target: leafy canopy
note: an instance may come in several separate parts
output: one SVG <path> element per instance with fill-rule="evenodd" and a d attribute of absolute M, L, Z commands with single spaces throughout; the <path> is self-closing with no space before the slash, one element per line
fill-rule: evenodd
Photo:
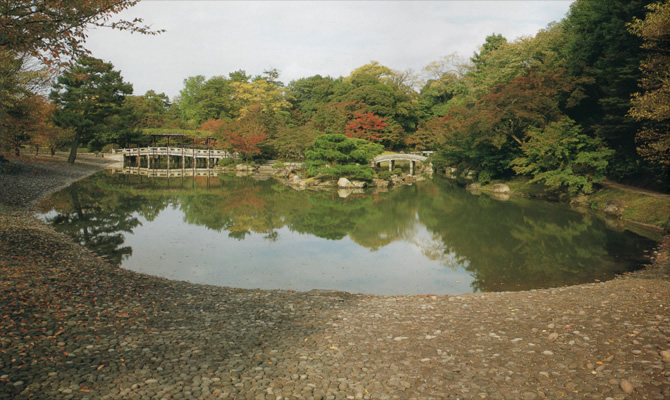
<path fill-rule="evenodd" d="M 132 94 L 133 89 L 131 84 L 124 81 L 119 71 L 115 71 L 112 64 L 95 58 L 86 56 L 81 58 L 58 78 L 50 95 L 51 100 L 58 106 L 54 115 L 55 122 L 60 126 L 74 128 L 75 133 L 68 162 L 74 163 L 79 143 L 93 144 L 110 143 L 116 142 L 121 145 L 127 145 L 127 141 L 140 133 L 132 129 L 137 122 L 131 116 L 132 108 L 125 104 L 126 97 Z"/>
<path fill-rule="evenodd" d="M 164 30 L 153 30 L 147 25 L 143 25 L 143 19 L 111 21 L 114 15 L 139 3 L 139 0 L 6 0 L 0 2 L 0 48 L 5 48 L 21 53 L 27 53 L 47 63 L 63 64 L 67 59 L 80 57 L 89 54 L 84 45 L 89 27 L 103 27 L 136 33 L 155 35 Z"/>
<path fill-rule="evenodd" d="M 306 151 L 307 166 L 309 170 L 310 175 L 324 174 L 334 176 L 351 176 L 360 179 L 372 179 L 373 170 L 368 166 L 369 161 L 375 156 L 383 152 L 383 146 L 375 143 L 370 143 L 362 139 L 350 138 L 341 134 L 325 134 L 319 136 L 315 139 L 311 149 Z"/>
<path fill-rule="evenodd" d="M 602 180 L 608 163 L 607 159 L 612 155 L 613 151 L 604 147 L 599 139 L 589 137 L 583 134 L 581 127 L 569 118 L 565 117 L 559 121 L 551 123 L 545 129 L 533 128 L 528 131 L 529 140 L 520 147 L 524 155 L 512 161 L 513 168 L 517 173 L 532 176 L 531 182 L 542 182 L 551 189 L 557 191 L 567 191 L 571 196 L 579 192 L 590 193 L 593 189 L 593 184 Z"/>

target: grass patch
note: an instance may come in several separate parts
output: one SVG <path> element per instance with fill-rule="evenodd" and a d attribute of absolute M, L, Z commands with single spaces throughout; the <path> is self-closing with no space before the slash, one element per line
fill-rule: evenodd
<path fill-rule="evenodd" d="M 604 187 L 580 199 L 580 203 L 588 205 L 592 210 L 604 212 L 609 203 L 613 202 L 623 208 L 620 217 L 625 220 L 655 227 L 663 230 L 670 231 L 670 200 L 656 197 L 647 194 L 610 187 Z M 509 181 L 501 182 L 492 182 L 481 187 L 482 191 L 491 191 L 495 183 L 504 183 L 508 185 L 513 193 L 527 197 L 557 200 L 556 196 L 548 193 L 544 185 L 537 183 L 530 183 L 530 178 L 524 177 L 517 177 Z M 570 199 L 561 198 L 562 202 Z"/>
<path fill-rule="evenodd" d="M 641 193 L 632 192 L 615 188 L 605 187 L 587 197 L 592 209 L 602 211 L 607 207 L 608 201 L 614 201 L 619 202 L 623 205 L 624 209 L 621 215 L 624 219 L 650 225 L 667 230 L 670 226 L 670 200 L 655 197 Z"/>

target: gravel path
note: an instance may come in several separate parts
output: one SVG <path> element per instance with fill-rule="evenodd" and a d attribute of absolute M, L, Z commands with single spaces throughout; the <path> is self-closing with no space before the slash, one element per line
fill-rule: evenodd
<path fill-rule="evenodd" d="M 231 289 L 164 280 L 115 268 L 30 216 L 30 202 L 100 167 L 82 164 L 73 169 L 58 161 L 42 165 L 28 164 L 16 175 L 0 175 L 0 398 L 30 399 L 455 399 L 670 399 L 670 280 L 668 255 L 670 240 L 666 240 L 652 267 L 609 282 L 527 292 L 439 296 L 374 296 L 322 291 L 302 292 Z"/>

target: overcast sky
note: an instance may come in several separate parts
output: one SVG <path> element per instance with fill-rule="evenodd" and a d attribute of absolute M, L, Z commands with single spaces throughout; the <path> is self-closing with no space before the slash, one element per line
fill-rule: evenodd
<path fill-rule="evenodd" d="M 145 0 L 120 15 L 124 19 L 142 18 L 155 29 L 165 29 L 166 33 L 156 36 L 146 36 L 103 29 L 90 31 L 87 46 L 95 56 L 111 62 L 134 87 L 135 94 L 143 94 L 148 90 L 163 92 L 173 99 L 183 87 L 183 80 L 189 76 L 202 75 L 208 77 L 222 75 L 241 69 L 253 76 L 274 67 L 281 72 L 280 80 L 287 84 L 293 80 L 318 74 L 333 77 L 346 76 L 354 69 L 375 60 L 395 70 L 412 70 L 418 73 L 430 62 L 452 53 L 470 57 L 491 33 L 501 33 L 509 40 L 533 35 L 553 21 L 559 21 L 565 17 L 572 1 L 532 1 L 271 1 L 170 1 Z"/>

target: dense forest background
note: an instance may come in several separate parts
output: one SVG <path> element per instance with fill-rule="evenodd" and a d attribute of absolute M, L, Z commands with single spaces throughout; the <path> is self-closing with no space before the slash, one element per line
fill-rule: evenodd
<path fill-rule="evenodd" d="M 83 54 L 55 79 L 18 46 L 3 42 L 0 63 L 0 132 L 5 150 L 17 153 L 27 144 L 55 149 L 69 144 L 74 151 L 83 144 L 93 150 L 144 145 L 152 133 L 177 133 L 192 137 L 214 137 L 217 147 L 243 152 L 245 156 L 269 159 L 303 159 L 317 137 L 324 134 L 344 135 L 378 144 L 391 151 L 435 150 L 433 164 L 438 168 L 452 167 L 476 172 L 481 183 L 524 175 L 551 188 L 571 193 L 592 191 L 593 184 L 604 178 L 665 190 L 670 186 L 669 92 L 670 2 L 641 0 L 576 0 L 564 20 L 551 24 L 533 36 L 510 41 L 498 33 L 488 36 L 478 52 L 467 58 L 453 54 L 444 56 L 426 66 L 422 72 L 398 71 L 373 61 L 352 71 L 348 76 L 335 78 L 317 75 L 283 83 L 277 69 L 252 77 L 242 70 L 219 76 L 192 76 L 185 79 L 183 89 L 175 99 L 150 90 L 143 95 L 132 95 L 132 87 L 110 63 Z"/>

